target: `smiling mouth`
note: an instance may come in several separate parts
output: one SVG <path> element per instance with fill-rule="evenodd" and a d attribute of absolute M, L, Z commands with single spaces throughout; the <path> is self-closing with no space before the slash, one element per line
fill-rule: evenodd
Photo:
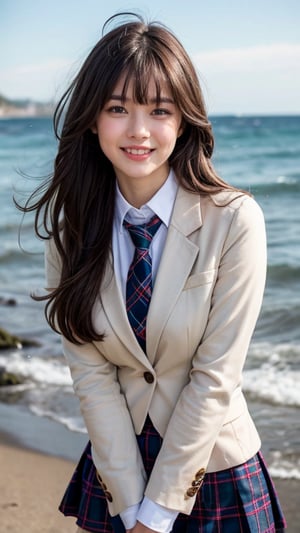
<path fill-rule="evenodd" d="M 126 148 L 122 148 L 122 150 L 129 154 L 134 155 L 145 155 L 149 154 L 154 150 L 152 149 L 146 149 Z"/>

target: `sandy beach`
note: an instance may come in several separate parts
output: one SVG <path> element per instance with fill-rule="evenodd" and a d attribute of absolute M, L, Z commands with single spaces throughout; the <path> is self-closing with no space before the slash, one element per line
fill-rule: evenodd
<path fill-rule="evenodd" d="M 5 444 L 0 445 L 0 492 L 1 496 L 0 503 L 0 533 L 76 533 L 75 518 L 65 518 L 57 509 L 61 497 L 65 486 L 69 479 L 74 466 L 71 462 Z"/>
<path fill-rule="evenodd" d="M 0 505 L 0 533 L 76 533 L 75 519 L 63 517 L 57 509 L 60 500 L 74 467 L 74 463 L 68 460 L 54 457 L 24 448 L 5 434 L 1 433 L 0 438 L 0 492 L 1 496 Z M 275 479 L 276 486 L 288 523 L 288 533 L 298 533 L 299 529 L 300 515 L 299 497 L 300 491 L 300 482 L 295 480 L 283 480 Z"/>

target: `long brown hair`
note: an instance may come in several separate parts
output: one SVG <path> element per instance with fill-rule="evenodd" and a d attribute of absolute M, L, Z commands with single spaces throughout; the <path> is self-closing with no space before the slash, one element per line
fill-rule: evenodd
<path fill-rule="evenodd" d="M 45 311 L 48 322 L 53 329 L 58 330 L 69 340 L 76 343 L 103 340 L 104 336 L 95 331 L 92 320 L 92 311 L 110 254 L 115 192 L 115 176 L 112 165 L 100 148 L 97 137 L 91 130 L 96 118 L 111 95 L 120 77 L 125 76 L 123 92 L 125 96 L 129 81 L 134 80 L 134 98 L 139 104 L 147 103 L 149 80 L 155 79 L 158 102 L 161 82 L 167 82 L 175 102 L 182 114 L 183 120 L 183 133 L 178 139 L 169 161 L 180 183 L 185 189 L 198 193 L 210 194 L 231 187 L 218 177 L 210 161 L 213 151 L 214 141 L 197 75 L 191 60 L 177 38 L 163 25 L 155 22 L 147 23 L 139 16 L 134 14 L 126 14 L 135 17 L 107 31 L 108 26 L 117 20 L 116 15 L 105 22 L 103 36 L 92 50 L 72 83 L 59 102 L 54 115 L 54 129 L 59 142 L 53 176 L 31 196 L 25 206 L 21 208 L 24 212 L 35 211 L 35 230 L 38 236 L 45 239 L 53 239 L 60 257 L 61 275 L 59 286 L 51 289 L 48 295 L 35 298 L 47 300 Z"/>

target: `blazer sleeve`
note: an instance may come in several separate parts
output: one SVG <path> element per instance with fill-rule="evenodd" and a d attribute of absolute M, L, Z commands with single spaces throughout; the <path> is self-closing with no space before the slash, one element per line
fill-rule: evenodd
<path fill-rule="evenodd" d="M 246 197 L 237 208 L 228 206 L 224 209 L 232 209 L 232 218 L 223 247 L 219 264 L 217 280 L 213 291 L 209 316 L 206 329 L 193 359 L 189 382 L 181 393 L 165 434 L 163 444 L 150 478 L 145 493 L 148 498 L 164 506 L 187 514 L 191 512 L 195 499 L 190 491 L 193 480 L 198 480 L 199 487 L 216 441 L 223 424 L 234 390 L 241 385 L 241 375 L 249 345 L 261 306 L 265 282 L 266 266 L 266 245 L 264 219 L 260 208 L 252 198 Z"/>
<path fill-rule="evenodd" d="M 71 372 L 74 390 L 80 401 L 80 407 L 92 445 L 93 460 L 99 475 L 100 482 L 106 496 L 110 514 L 113 516 L 142 500 L 146 481 L 146 477 L 131 418 L 117 379 L 117 368 L 105 358 L 98 347 L 93 343 L 75 345 L 62 336 L 62 343 L 65 357 Z M 47 286 L 52 289 L 57 285 L 59 278 L 59 259 L 52 240 L 46 246 L 45 258 L 46 264 Z"/>

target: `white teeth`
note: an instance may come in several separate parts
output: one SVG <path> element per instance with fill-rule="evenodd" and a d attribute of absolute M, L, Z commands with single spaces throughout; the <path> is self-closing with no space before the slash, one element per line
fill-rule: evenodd
<path fill-rule="evenodd" d="M 130 154 L 135 155 L 144 155 L 150 153 L 151 150 L 149 149 L 134 149 L 126 148 L 125 151 Z"/>

